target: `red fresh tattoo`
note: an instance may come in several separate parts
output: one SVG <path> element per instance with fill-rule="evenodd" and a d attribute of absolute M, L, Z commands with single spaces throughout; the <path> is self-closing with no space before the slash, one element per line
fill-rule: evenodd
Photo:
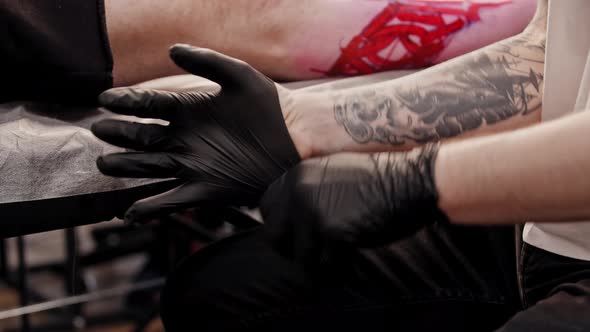
<path fill-rule="evenodd" d="M 393 1 L 366 26 L 360 34 L 354 37 L 341 51 L 341 55 L 334 65 L 327 71 L 319 71 L 330 76 L 369 74 L 382 71 L 399 69 L 420 68 L 432 65 L 434 60 L 438 57 L 445 48 L 453 34 L 472 23 L 480 21 L 479 11 L 483 8 L 498 7 L 512 2 L 508 1 L 489 3 L 471 3 L 467 1 L 457 4 L 457 1 L 439 1 L 435 3 L 427 0 L 420 1 Z"/>

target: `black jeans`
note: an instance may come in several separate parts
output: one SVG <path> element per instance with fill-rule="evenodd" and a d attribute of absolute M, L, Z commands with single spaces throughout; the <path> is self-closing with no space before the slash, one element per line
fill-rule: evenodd
<path fill-rule="evenodd" d="M 360 251 L 346 257 L 328 262 L 318 269 L 309 270 L 281 257 L 265 244 L 259 231 L 244 233 L 221 241 L 206 248 L 184 261 L 170 278 L 162 299 L 162 316 L 168 332 L 181 331 L 224 331 L 233 330 L 304 331 L 308 329 L 324 331 L 491 331 L 499 327 L 521 308 L 517 279 L 513 227 L 499 228 L 469 228 L 434 225 L 405 240 L 380 249 Z"/>
<path fill-rule="evenodd" d="M 521 265 L 522 269 L 521 280 L 523 299 L 523 310 L 510 320 L 499 332 L 542 331 L 590 331 L 590 262 L 565 257 L 548 252 L 530 245 L 526 244 L 522 247 Z"/>
<path fill-rule="evenodd" d="M 589 288 L 590 263 L 554 255 L 528 245 L 521 249 L 514 246 L 515 235 L 512 227 L 465 228 L 434 225 L 405 240 L 377 250 L 360 251 L 311 271 L 282 258 L 265 244 L 259 231 L 244 233 L 221 241 L 208 247 L 185 260 L 170 278 L 162 298 L 162 317 L 168 332 L 181 331 L 303 331 L 307 329 L 325 331 L 520 331 L 590 331 Z M 518 286 L 516 257 L 522 254 L 522 287 Z"/>

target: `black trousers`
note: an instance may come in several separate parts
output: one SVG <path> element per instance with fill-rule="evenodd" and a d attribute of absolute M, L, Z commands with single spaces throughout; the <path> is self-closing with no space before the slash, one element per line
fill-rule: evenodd
<path fill-rule="evenodd" d="M 521 280 L 523 297 L 523 310 L 516 315 L 501 328 L 498 332 L 537 331 L 590 331 L 590 262 L 565 257 L 548 252 L 527 244 L 522 247 L 520 264 L 522 268 Z"/>
<path fill-rule="evenodd" d="M 185 260 L 170 277 L 162 298 L 162 316 L 168 332 L 187 331 L 425 331 L 590 331 L 590 263 L 557 256 L 527 245 L 516 249 L 514 228 L 490 227 L 486 228 L 447 227 L 434 225 L 407 239 L 383 248 L 361 251 L 327 262 L 323 266 L 310 270 L 283 258 L 266 245 L 258 230 L 233 236 L 207 247 Z M 517 276 L 517 264 L 522 264 L 521 281 Z"/>

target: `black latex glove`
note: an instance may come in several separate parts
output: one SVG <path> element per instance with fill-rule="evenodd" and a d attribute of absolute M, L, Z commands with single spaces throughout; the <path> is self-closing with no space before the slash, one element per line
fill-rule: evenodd
<path fill-rule="evenodd" d="M 409 235 L 429 224 L 439 221 L 446 222 L 446 216 L 438 209 L 438 195 L 435 186 L 433 171 L 439 145 L 428 145 L 423 148 L 404 153 L 359 154 L 349 153 L 304 161 L 292 169 L 271 185 L 262 198 L 260 207 L 265 223 L 264 228 L 273 246 L 282 253 L 292 258 L 313 261 L 334 250 L 350 248 L 370 248 L 382 246 Z"/>
<path fill-rule="evenodd" d="M 170 125 L 143 124 L 114 120 L 104 120 L 93 125 L 92 132 L 98 137 L 112 144 L 139 151 L 102 156 L 97 162 L 99 169 L 106 175 L 121 177 L 150 178 L 179 178 L 183 183 L 171 191 L 137 202 L 129 208 L 125 216 L 126 222 L 142 222 L 189 207 L 195 207 L 207 202 L 231 205 L 248 205 L 255 204 L 268 185 L 301 160 L 284 121 L 275 84 L 269 79 L 245 63 L 210 50 L 195 48 L 185 45 L 171 47 L 170 56 L 176 64 L 190 73 L 204 77 L 218 83 L 222 88 L 219 93 L 204 93 L 196 92 L 176 93 L 126 88 L 112 89 L 102 94 L 98 99 L 103 106 L 117 113 L 168 120 Z"/>

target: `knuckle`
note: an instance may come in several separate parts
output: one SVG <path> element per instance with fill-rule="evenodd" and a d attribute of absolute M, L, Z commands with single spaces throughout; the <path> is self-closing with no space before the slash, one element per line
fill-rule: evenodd
<path fill-rule="evenodd" d="M 233 59 L 234 65 L 235 68 L 240 70 L 243 71 L 252 71 L 252 67 L 246 62 L 242 60 L 238 59 Z"/>
<path fill-rule="evenodd" d="M 198 47 L 192 47 L 188 53 L 186 54 L 190 56 L 189 60 L 204 59 L 214 57 L 218 54 L 212 50 L 208 48 Z"/>
<path fill-rule="evenodd" d="M 136 216 L 142 216 L 150 211 L 150 204 L 143 200 L 141 200 L 136 202 L 129 208 L 129 213 L 131 213 Z"/>
<path fill-rule="evenodd" d="M 134 140 L 137 142 L 141 143 L 142 145 L 147 147 L 154 144 L 155 138 L 152 134 L 148 127 L 144 125 L 134 124 L 135 131 Z"/>
<path fill-rule="evenodd" d="M 258 72 L 251 66 L 248 63 L 241 60 L 234 60 L 233 67 L 237 74 L 239 74 L 243 79 L 247 81 L 251 81 L 255 80 L 259 78 Z"/>

